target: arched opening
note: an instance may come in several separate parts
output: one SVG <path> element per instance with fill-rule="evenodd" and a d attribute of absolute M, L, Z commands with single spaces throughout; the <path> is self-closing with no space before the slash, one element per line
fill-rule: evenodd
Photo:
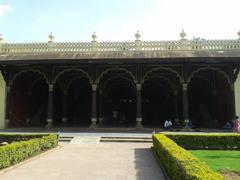
<path fill-rule="evenodd" d="M 231 121 L 234 115 L 233 92 L 227 79 L 223 74 L 216 70 L 212 69 L 205 69 L 198 72 L 193 75 L 190 82 L 188 86 L 189 108 L 189 113 L 190 119 L 196 127 L 209 128 L 219 128 L 223 126 L 227 121 Z"/>
<path fill-rule="evenodd" d="M 91 107 L 92 93 L 92 89 L 90 84 L 88 80 L 86 79 L 77 79 L 73 81 L 69 87 L 67 105 L 68 103 L 67 111 L 67 115 L 69 124 L 75 125 L 88 126 L 90 125 L 91 119 Z"/>
<path fill-rule="evenodd" d="M 9 109 L 10 113 L 10 119 L 9 126 L 12 127 L 35 126 L 45 126 L 46 123 L 47 113 L 48 87 L 46 81 L 43 76 L 36 72 L 28 71 L 30 72 L 24 72 L 18 75 L 14 80 L 12 85 Z"/>
<path fill-rule="evenodd" d="M 163 80 L 164 79 L 156 78 L 152 78 L 152 79 L 145 81 L 142 91 L 142 107 L 143 125 L 146 126 L 163 126 L 165 120 L 168 119 L 174 120 L 174 106 L 173 91 L 171 87 L 169 86 L 168 82 Z"/>
<path fill-rule="evenodd" d="M 92 90 L 90 82 L 87 74 L 81 70 L 66 70 L 59 74 L 55 82 L 54 91 L 54 119 L 53 123 L 57 126 L 79 126 L 86 127 L 90 125 L 91 115 L 91 108 Z"/>
<path fill-rule="evenodd" d="M 165 120 L 170 120 L 173 122 L 179 119 L 180 115 L 181 103 L 181 98 L 179 97 L 179 93 L 181 85 L 181 80 L 179 74 L 175 71 L 169 68 L 154 68 L 147 72 L 146 73 L 143 79 L 142 96 L 142 109 L 143 125 L 147 127 L 148 126 L 153 127 L 151 126 L 156 126 L 163 127 Z"/>
<path fill-rule="evenodd" d="M 109 69 L 104 72 L 100 75 L 98 80 L 99 84 L 99 95 L 98 99 L 99 103 L 98 114 L 99 124 L 103 126 L 115 126 L 119 127 L 120 126 L 124 127 L 133 126 L 136 124 L 136 89 L 132 73 L 122 68 L 118 69 L 114 68 L 115 69 Z"/>
<path fill-rule="evenodd" d="M 104 113 L 103 125 L 108 126 L 133 126 L 136 122 L 136 98 L 135 89 L 130 82 L 129 82 L 124 79 L 120 78 L 116 78 L 109 82 L 108 83 L 107 87 L 104 89 L 103 94 L 103 115 Z"/>

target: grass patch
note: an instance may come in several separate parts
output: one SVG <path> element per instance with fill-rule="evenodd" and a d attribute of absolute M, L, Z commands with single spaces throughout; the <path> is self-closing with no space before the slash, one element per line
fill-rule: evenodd
<path fill-rule="evenodd" d="M 219 172 L 225 172 L 227 171 L 240 173 L 240 151 L 234 151 L 216 150 L 190 150 L 191 153 L 201 160 L 205 162 L 213 169 Z"/>
<path fill-rule="evenodd" d="M 174 142 L 174 141 L 162 134 L 157 134 L 153 135 L 153 141 L 154 149 L 160 161 L 167 173 L 171 180 L 222 180 L 225 178 L 224 177 L 215 171 L 210 168 L 207 164 L 201 161 L 191 153 L 181 147 Z"/>

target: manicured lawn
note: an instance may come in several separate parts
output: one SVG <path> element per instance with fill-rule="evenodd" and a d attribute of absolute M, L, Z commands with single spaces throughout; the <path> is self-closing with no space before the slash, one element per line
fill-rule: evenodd
<path fill-rule="evenodd" d="M 219 171 L 229 171 L 236 172 L 240 173 L 240 151 L 233 151 L 215 150 L 191 150 L 190 152 L 196 156 L 196 157 L 205 162 L 213 169 Z"/>

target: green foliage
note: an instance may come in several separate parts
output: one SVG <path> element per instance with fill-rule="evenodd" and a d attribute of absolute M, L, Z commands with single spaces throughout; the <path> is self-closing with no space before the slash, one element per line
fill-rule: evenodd
<path fill-rule="evenodd" d="M 174 141 L 180 146 L 186 149 L 217 149 L 222 150 L 220 149 L 229 150 L 240 149 L 240 134 L 235 134 L 231 133 L 233 134 L 167 134 L 165 135 Z"/>
<path fill-rule="evenodd" d="M 56 147 L 58 142 L 58 138 L 56 134 L 51 134 L 49 135 L 36 135 L 35 138 L 30 139 L 25 141 L 21 141 L 10 144 L 3 146 L 0 147 L 0 169 L 13 165 L 27 158 L 37 154 L 46 150 L 53 147 Z"/>
<path fill-rule="evenodd" d="M 220 172 L 240 172 L 240 151 L 236 151 L 230 150 L 229 151 L 223 150 L 191 150 L 190 152 L 198 158 L 203 161 L 207 163 L 211 168 Z"/>
<path fill-rule="evenodd" d="M 157 134 L 153 136 L 153 141 L 154 149 L 157 155 L 165 169 L 169 177 L 173 180 L 222 180 L 225 178 L 219 174 L 211 169 L 204 163 L 199 160 L 195 157 L 192 154 L 176 144 L 175 142 L 164 135 L 162 134 Z"/>
<path fill-rule="evenodd" d="M 9 144 L 13 142 L 23 141 L 35 138 L 39 138 L 48 135 L 46 134 L 0 134 L 0 143 L 3 142 L 8 142 Z"/>

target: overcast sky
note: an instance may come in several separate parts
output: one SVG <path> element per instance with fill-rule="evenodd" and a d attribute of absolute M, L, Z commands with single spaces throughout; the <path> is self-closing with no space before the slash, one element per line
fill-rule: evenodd
<path fill-rule="evenodd" d="M 48 35 L 51 31 L 55 33 L 56 41 L 81 41 L 91 41 L 91 34 L 96 31 L 99 41 L 135 41 L 134 33 L 139 30 L 143 40 L 178 40 L 180 31 L 184 28 L 188 38 L 198 37 L 208 39 L 234 39 L 238 38 L 237 33 L 240 29 L 240 0 L 0 0 L 0 32 L 4 37 L 7 42 L 43 42 L 48 41 Z"/>

